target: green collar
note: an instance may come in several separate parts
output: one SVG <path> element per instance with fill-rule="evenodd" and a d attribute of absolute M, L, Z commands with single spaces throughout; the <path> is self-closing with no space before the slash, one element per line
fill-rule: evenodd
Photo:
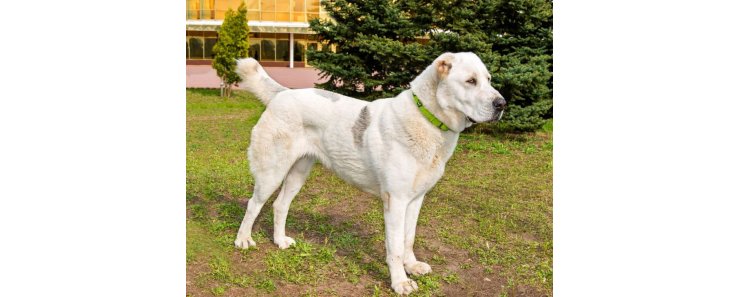
<path fill-rule="evenodd" d="M 414 100 L 416 104 L 423 116 L 427 119 L 435 126 L 439 128 L 443 131 L 448 131 L 449 129 L 445 124 L 431 113 L 428 109 L 424 107 L 422 103 L 416 95 L 412 93 L 413 95 Z"/>

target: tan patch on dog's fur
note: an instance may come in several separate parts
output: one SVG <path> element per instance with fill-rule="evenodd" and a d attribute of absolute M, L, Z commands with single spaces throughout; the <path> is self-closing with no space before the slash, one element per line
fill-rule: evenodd
<path fill-rule="evenodd" d="M 453 61 L 455 57 L 453 54 L 449 53 L 445 53 L 438 58 L 436 62 L 437 70 L 439 76 L 441 77 L 445 77 L 450 71 L 452 67 L 452 59 Z"/>
<path fill-rule="evenodd" d="M 382 193 L 381 194 L 381 200 L 383 201 L 383 205 L 384 211 L 387 211 L 389 209 L 390 205 L 390 195 L 388 192 L 384 192 Z"/>

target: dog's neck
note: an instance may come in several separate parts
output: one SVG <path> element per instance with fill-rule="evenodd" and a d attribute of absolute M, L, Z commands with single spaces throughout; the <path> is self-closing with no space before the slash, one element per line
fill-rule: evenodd
<path fill-rule="evenodd" d="M 417 95 L 422 104 L 436 117 L 446 125 L 448 126 L 451 132 L 460 133 L 469 125 L 466 117 L 462 112 L 448 108 L 444 108 L 438 103 L 436 91 L 438 90 L 439 79 L 436 68 L 433 65 L 428 67 L 410 83 L 412 92 Z"/>

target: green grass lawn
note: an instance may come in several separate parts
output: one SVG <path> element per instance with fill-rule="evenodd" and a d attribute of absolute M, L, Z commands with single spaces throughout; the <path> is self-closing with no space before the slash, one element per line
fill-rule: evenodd
<path fill-rule="evenodd" d="M 272 226 L 272 203 L 277 193 L 268 202 L 254 225 L 254 237 L 258 245 L 257 249 L 239 250 L 232 245 L 253 187 L 246 156 L 251 130 L 265 107 L 245 91 L 235 91 L 233 98 L 219 98 L 217 90 L 188 90 L 187 95 L 187 253 L 187 296 L 394 296 L 385 260 L 382 208 L 380 199 L 360 191 L 345 183 L 320 165 L 315 166 L 308 181 L 292 203 L 287 222 L 287 234 L 298 241 L 297 245 L 281 251 L 271 242 Z M 430 263 L 434 272 L 415 278 L 420 288 L 413 296 L 552 296 L 552 122 L 536 133 L 516 134 L 496 132 L 493 125 L 481 125 L 462 134 L 455 153 L 447 165 L 445 175 L 427 196 L 420 214 L 415 250 L 418 259 Z"/>

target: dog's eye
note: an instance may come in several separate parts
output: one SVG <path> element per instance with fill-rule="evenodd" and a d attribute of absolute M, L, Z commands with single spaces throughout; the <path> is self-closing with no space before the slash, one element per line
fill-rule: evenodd
<path fill-rule="evenodd" d="M 474 85 L 477 83 L 476 79 L 474 78 L 472 78 L 466 81 L 466 82 L 471 84 Z"/>

